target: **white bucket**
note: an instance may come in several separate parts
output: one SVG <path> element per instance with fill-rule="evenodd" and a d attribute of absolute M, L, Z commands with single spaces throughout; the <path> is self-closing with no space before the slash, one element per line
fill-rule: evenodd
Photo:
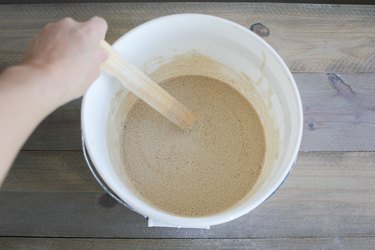
<path fill-rule="evenodd" d="M 290 71 L 278 54 L 263 40 L 247 29 L 235 23 L 212 16 L 192 14 L 182 14 L 159 18 L 141 25 L 122 36 L 113 46 L 129 62 L 134 64 L 157 81 L 177 75 L 190 74 L 207 75 L 229 83 L 251 101 L 258 113 L 265 129 L 266 147 L 266 157 L 258 180 L 248 195 L 234 207 L 219 214 L 202 217 L 185 217 L 173 215 L 155 208 L 142 200 L 132 191 L 127 182 L 119 173 L 118 149 L 117 133 L 108 133 L 108 127 L 112 132 L 120 128 L 125 117 L 134 100 L 117 80 L 103 73 L 93 84 L 84 97 L 82 107 L 82 119 L 83 145 L 94 166 L 89 166 L 103 187 L 118 200 L 149 219 L 149 226 L 165 226 L 199 228 L 209 228 L 210 226 L 231 221 L 247 213 L 264 201 L 278 188 L 287 176 L 296 159 L 301 141 L 303 121 L 302 105 L 297 87 Z"/>

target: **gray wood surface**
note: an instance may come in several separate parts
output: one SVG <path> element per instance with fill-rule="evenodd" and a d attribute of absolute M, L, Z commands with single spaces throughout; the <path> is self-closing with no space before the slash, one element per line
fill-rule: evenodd
<path fill-rule="evenodd" d="M 118 249 L 154 249 L 158 250 L 193 249 L 226 249 L 230 250 L 235 249 L 282 250 L 295 250 L 337 249 L 350 250 L 355 249 L 368 250 L 372 250 L 375 243 L 375 237 L 347 237 L 325 238 L 290 238 L 268 239 L 174 239 L 88 239 L 40 238 L 13 238 L 5 237 L 0 239 L 0 249 L 7 249 L 11 250 L 16 249 L 28 249 L 52 250 L 65 249 L 96 250 L 103 249 L 107 250 Z"/>
<path fill-rule="evenodd" d="M 112 42 L 130 29 L 144 22 L 160 16 L 181 13 L 204 13 L 222 17 L 236 22 L 249 28 L 253 23 L 261 23 L 270 29 L 270 35 L 264 38 L 278 51 L 285 60 L 293 72 L 300 72 L 375 73 L 375 47 L 373 42 L 375 37 L 375 6 L 323 5 L 266 3 L 113 3 L 109 4 L 20 5 L 0 5 L 0 15 L 2 19 L 0 26 L 0 65 L 3 69 L 7 65 L 13 64 L 19 61 L 29 39 L 48 22 L 55 21 L 65 16 L 71 16 L 80 20 L 84 20 L 94 15 L 99 15 L 105 17 L 109 24 L 108 41 Z"/>
<path fill-rule="evenodd" d="M 61 191 L 66 192 L 100 192 L 102 189 L 92 175 L 84 160 L 83 153 L 80 151 L 23 151 L 18 156 L 6 179 L 1 188 L 2 191 L 18 191 L 31 192 L 40 191 L 57 192 Z"/>
<path fill-rule="evenodd" d="M 4 185 L 4 191 L 0 193 L 0 235 L 11 236 L 85 237 L 163 238 L 262 238 L 307 237 L 366 236 L 375 236 L 375 185 L 373 185 L 375 177 L 375 152 L 319 152 L 301 153 L 296 165 L 287 180 L 277 192 L 263 204 L 248 214 L 234 221 L 214 227 L 210 230 L 147 228 L 146 221 L 143 217 L 109 200 L 94 186 L 92 192 L 78 192 L 80 188 L 85 191 L 92 183 L 86 170 L 84 177 L 77 178 L 80 174 L 83 163 L 73 158 L 81 158 L 74 152 L 63 157 L 60 152 L 50 152 L 41 156 L 36 152 L 36 158 L 42 157 L 40 164 L 49 164 L 49 168 L 29 165 L 28 169 L 22 166 L 21 161 L 35 162 L 30 151 L 27 159 L 19 160 Z M 15 180 L 23 181 L 26 172 L 30 180 L 21 188 L 15 186 Z M 73 163 L 72 172 L 66 166 L 60 167 L 68 159 Z M 60 157 L 58 165 L 49 159 Z M 77 192 L 71 192 L 71 185 L 76 185 Z M 55 177 L 49 172 L 56 172 Z M 40 180 L 45 180 L 43 185 Z M 87 181 L 87 187 L 83 183 Z"/>
<path fill-rule="evenodd" d="M 295 78 L 300 91 L 304 109 L 304 128 L 301 151 L 375 151 L 375 74 L 336 74 L 330 73 L 326 74 L 310 73 L 294 73 Z M 49 116 L 35 131 L 24 147 L 24 150 L 81 150 L 80 106 L 78 100 L 63 107 Z"/>
<path fill-rule="evenodd" d="M 23 147 L 24 150 L 79 150 L 82 148 L 81 139 L 80 112 L 80 110 L 57 110 L 48 116 L 38 127 L 32 134 Z"/>
<path fill-rule="evenodd" d="M 375 151 L 375 6 L 244 3 L 106 3 L 100 4 L 0 5 L 0 71 L 9 65 L 19 62 L 30 38 L 47 23 L 68 15 L 83 21 L 93 15 L 104 16 L 110 25 L 106 40 L 112 42 L 129 30 L 144 22 L 160 16 L 178 13 L 205 13 L 226 18 L 249 28 L 252 24 L 261 23 L 270 30 L 270 35 L 262 37 L 279 52 L 293 72 L 300 90 L 304 108 L 304 134 L 297 165 L 281 188 L 268 200 L 250 213 L 232 222 L 213 227 L 209 230 L 190 229 L 148 228 L 145 218 L 121 206 L 103 192 L 90 173 L 82 157 L 80 137 L 80 98 L 61 107 L 42 123 L 25 145 L 0 191 L 0 249 L 195 249 L 199 248 L 210 249 L 375 249 L 375 152 L 349 152 L 354 151 Z"/>
<path fill-rule="evenodd" d="M 281 191 L 251 212 L 233 221 L 213 227 L 209 230 L 203 229 L 148 228 L 146 219 L 139 215 L 119 205 L 100 203 L 103 193 L 57 192 L 0 192 L 0 217 L 1 221 L 0 236 L 54 237 L 145 238 L 262 238 L 309 237 L 366 236 L 375 236 L 374 200 L 363 201 L 360 194 L 351 194 L 347 191 L 333 201 L 329 201 L 337 192 L 326 195 L 321 191 L 322 199 L 308 197 L 306 192 L 298 194 L 305 197 L 295 197 L 297 194 L 283 194 L 292 198 L 282 198 L 283 192 Z M 357 200 L 362 200 L 357 204 L 344 201 L 341 196 L 353 196 Z"/>
<path fill-rule="evenodd" d="M 60 107 L 58 110 L 80 110 L 81 108 L 81 106 L 82 98 L 77 98 L 79 99 L 76 99 Z"/>
<path fill-rule="evenodd" d="M 352 190 L 354 197 L 356 193 L 371 197 L 370 190 L 375 191 L 375 186 L 372 178 L 375 178 L 375 152 L 311 152 L 307 153 L 301 152 L 297 160 L 296 165 L 282 187 L 282 189 L 288 189 L 288 192 L 307 191 L 311 199 L 311 193 L 315 193 L 315 198 L 320 199 L 319 193 L 326 189 L 333 193 L 341 189 L 348 191 Z M 4 183 L 1 188 L 2 191 L 38 192 L 68 192 L 72 191 L 83 192 L 97 192 L 103 191 L 96 182 L 90 172 L 85 162 L 81 151 L 23 151 L 18 156 Z M 350 202 L 350 196 L 347 196 L 347 202 Z M 353 207 L 357 201 L 353 198 Z"/>
<path fill-rule="evenodd" d="M 374 4 L 373 0 L 238 0 L 235 2 L 265 2 L 300 3 L 324 4 Z M 0 4 L 42 4 L 71 3 L 105 3 L 105 0 L 0 0 Z M 133 2 L 160 2 L 160 0 L 150 0 L 146 1 L 142 0 L 111 0 L 111 3 L 122 2 L 122 3 Z M 162 2 L 185 2 L 185 0 L 166 0 Z M 226 2 L 228 1 L 222 0 L 207 0 L 204 2 Z M 200 2 L 200 0 L 191 0 L 188 2 Z"/>

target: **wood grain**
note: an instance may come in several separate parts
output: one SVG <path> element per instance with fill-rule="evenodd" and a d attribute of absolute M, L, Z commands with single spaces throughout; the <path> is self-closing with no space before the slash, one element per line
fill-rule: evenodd
<path fill-rule="evenodd" d="M 32 134 L 22 149 L 29 150 L 80 150 L 81 148 L 80 110 L 57 110 L 50 115 L 43 121 Z"/>
<path fill-rule="evenodd" d="M 50 160 L 52 156 L 61 154 L 61 152 L 49 152 L 50 156 L 44 152 L 41 161 L 50 164 L 49 168 L 30 165 L 20 167 L 19 162 L 14 166 L 0 193 L 0 235 L 5 236 L 89 237 L 162 238 L 262 238 L 307 237 L 364 236 L 375 236 L 375 187 L 373 183 L 375 176 L 375 152 L 337 152 L 301 153 L 295 167 L 286 181 L 277 192 L 264 203 L 248 214 L 232 222 L 213 227 L 209 230 L 147 228 L 146 219 L 114 202 L 102 192 L 66 192 L 71 190 L 70 184 L 77 187 L 77 191 L 86 190 L 98 191 L 82 168 L 61 169 Z M 22 173 L 30 178 L 22 187 L 15 188 L 14 180 L 21 181 L 25 178 Z M 54 177 L 48 172 L 55 172 L 55 184 L 47 179 Z M 64 157 L 64 159 L 79 157 L 73 154 Z M 40 181 L 41 177 L 46 179 L 44 187 Z M 29 154 L 29 162 L 34 162 Z M 80 175 L 85 177 L 76 179 Z"/>
<path fill-rule="evenodd" d="M 79 99 L 76 99 L 58 108 L 60 109 L 57 110 L 80 110 L 81 108 L 82 98 L 77 98 Z"/>
<path fill-rule="evenodd" d="M 330 73 L 332 74 L 299 74 L 295 75 L 301 95 L 304 112 L 304 127 L 301 151 L 375 151 L 375 74 L 347 74 L 343 75 Z"/>
<path fill-rule="evenodd" d="M 350 250 L 355 249 L 368 250 L 372 250 L 375 243 L 375 237 L 348 237 L 326 238 L 296 238 L 262 239 L 89 239 L 45 238 L 14 238 L 4 237 L 0 239 L 0 248 L 12 250 L 13 249 L 36 249 L 45 250 L 70 249 L 91 250 L 104 249 L 108 250 L 115 249 L 154 249 L 158 250 L 201 249 L 260 249 L 271 250 L 275 249 L 298 250 L 302 249 L 306 250 L 319 249 L 337 249 Z"/>
<path fill-rule="evenodd" d="M 140 24 L 157 17 L 179 13 L 203 13 L 222 17 L 236 22 L 248 28 L 254 23 L 263 23 L 270 31 L 270 36 L 263 38 L 272 45 L 283 57 L 293 72 L 375 73 L 375 6 L 327 5 L 315 4 L 240 3 L 105 3 L 103 4 L 60 4 L 40 5 L 0 5 L 0 14 L 2 20 L 0 27 L 0 68 L 19 62 L 29 39 L 48 22 L 55 21 L 66 16 L 71 16 L 80 20 L 85 20 L 94 15 L 100 15 L 107 19 L 109 24 L 108 41 L 112 42 L 129 30 Z"/>
<path fill-rule="evenodd" d="M 66 192 L 72 191 L 83 192 L 97 192 L 102 190 L 97 184 L 86 165 L 81 151 L 22 151 L 18 156 L 6 179 L 1 188 L 2 191 L 26 191 L 33 192 L 38 191 L 42 192 L 47 190 L 51 192 L 55 191 Z M 311 152 L 307 153 L 300 153 L 296 166 L 292 172 L 285 185 L 291 185 L 297 189 L 311 185 L 322 186 L 336 183 L 337 187 L 341 186 L 345 188 L 345 183 L 349 182 L 353 175 L 357 178 L 359 178 L 358 182 L 366 187 L 371 184 L 367 177 L 375 175 L 371 172 L 375 170 L 375 152 Z M 312 181 L 315 175 L 316 179 L 316 184 Z M 325 175 L 328 179 L 319 178 Z M 356 189 L 354 184 L 349 187 Z M 343 174 L 343 170 L 349 171 Z M 295 184 L 288 182 L 295 181 Z M 309 180 L 309 184 L 304 182 Z M 299 180 L 308 176 L 308 178 Z M 358 174 L 354 173 L 358 170 Z"/>
<path fill-rule="evenodd" d="M 295 73 L 294 76 L 300 91 L 304 110 L 304 127 L 301 151 L 375 151 L 375 74 L 327 74 L 305 73 Z M 25 150 L 81 150 L 80 110 L 78 100 L 70 106 L 61 108 L 46 119 L 33 134 L 24 147 Z"/>
<path fill-rule="evenodd" d="M 92 175 L 84 160 L 83 153 L 80 151 L 23 151 L 18 156 L 0 190 L 33 192 L 38 191 L 59 192 L 57 191 L 70 192 L 100 192 L 102 189 Z"/>
<path fill-rule="evenodd" d="M 373 4 L 372 0 L 281 0 L 238 0 L 235 2 L 276 2 L 281 3 L 279 2 L 288 3 L 305 3 L 326 4 L 355 4 L 359 5 L 368 4 Z M 0 0 L 0 4 L 46 4 L 67 3 L 102 3 L 106 0 Z M 111 0 L 111 3 L 120 2 L 145 2 L 141 0 Z M 162 2 L 185 2 L 185 0 L 166 0 Z M 204 2 L 227 2 L 224 0 L 207 0 Z M 160 2 L 160 0 L 148 0 L 147 2 Z M 191 0 L 188 2 L 200 2 L 200 0 Z"/>
<path fill-rule="evenodd" d="M 0 238 L 0 249 L 59 249 L 63 248 L 80 249 L 110 249 L 125 248 L 148 249 L 194 249 L 198 248 L 225 249 L 372 249 L 375 244 L 375 185 L 375 152 L 338 152 L 343 151 L 375 151 L 375 6 L 320 5 L 314 4 L 224 3 L 104 3 L 96 4 L 0 5 L 0 71 L 9 65 L 18 63 L 31 37 L 47 23 L 69 15 L 83 21 L 94 15 L 104 16 L 108 21 L 110 27 L 106 39 L 112 42 L 129 30 L 144 22 L 160 16 L 178 13 L 204 13 L 223 17 L 236 22 L 248 28 L 254 24 L 268 31 L 255 30 L 280 53 L 294 74 L 300 90 L 304 107 L 304 135 L 297 164 L 285 183 L 271 198 L 250 213 L 234 221 L 214 227 L 210 230 L 188 229 L 148 228 L 145 218 L 121 206 L 103 192 L 88 170 L 82 158 L 80 122 L 80 99 L 65 105 L 57 110 L 42 123 L 25 145 L 1 189 L 0 196 L 0 236 L 11 236 Z M 198 239 L 172 239 L 168 238 L 202 238 Z M 59 237 L 55 238 L 32 238 L 28 237 Z M 153 240 L 140 238 L 158 238 Z M 87 239 L 94 237 L 103 239 Z"/>

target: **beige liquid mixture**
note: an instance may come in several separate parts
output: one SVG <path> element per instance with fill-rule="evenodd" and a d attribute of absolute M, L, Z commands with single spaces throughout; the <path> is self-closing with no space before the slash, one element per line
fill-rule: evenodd
<path fill-rule="evenodd" d="M 249 102 L 236 91 L 221 81 L 206 77 L 189 75 L 177 77 L 165 80 L 159 84 L 190 109 L 198 115 L 198 122 L 188 131 L 183 131 L 156 112 L 142 101 L 138 100 L 131 109 L 125 122 L 121 137 L 121 148 L 124 171 L 131 184 L 141 198 L 153 206 L 173 214 L 184 216 L 205 216 L 215 214 L 229 209 L 247 195 L 258 178 L 265 155 L 265 141 L 263 128 L 257 114 Z"/>

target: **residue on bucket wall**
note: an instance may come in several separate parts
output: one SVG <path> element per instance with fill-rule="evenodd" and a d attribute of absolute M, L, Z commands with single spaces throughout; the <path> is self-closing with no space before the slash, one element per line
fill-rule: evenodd
<path fill-rule="evenodd" d="M 193 52 L 181 55 L 175 56 L 173 58 L 159 57 L 144 66 L 143 69 L 154 81 L 159 82 L 174 77 L 184 75 L 201 75 L 215 78 L 228 84 L 239 92 L 254 106 L 261 120 L 265 132 L 266 146 L 267 150 L 261 174 L 259 179 L 269 175 L 267 166 L 270 166 L 277 157 L 280 140 L 279 128 L 276 126 L 274 109 L 277 105 L 272 91 L 268 85 L 264 76 L 265 60 L 263 64 L 260 77 L 255 80 L 243 72 L 238 72 L 206 56 Z M 121 156 L 119 152 L 120 145 L 119 136 L 128 113 L 131 108 L 137 99 L 134 95 L 125 90 L 119 92 L 113 100 L 112 106 L 113 110 L 112 114 L 108 121 L 108 136 L 107 136 L 113 164 L 117 167 L 118 171 L 124 179 L 124 183 L 130 182 L 125 175 L 121 173 Z M 258 188 L 256 183 L 252 190 L 244 199 L 245 199 Z M 134 188 L 129 185 L 126 186 L 131 190 Z"/>

